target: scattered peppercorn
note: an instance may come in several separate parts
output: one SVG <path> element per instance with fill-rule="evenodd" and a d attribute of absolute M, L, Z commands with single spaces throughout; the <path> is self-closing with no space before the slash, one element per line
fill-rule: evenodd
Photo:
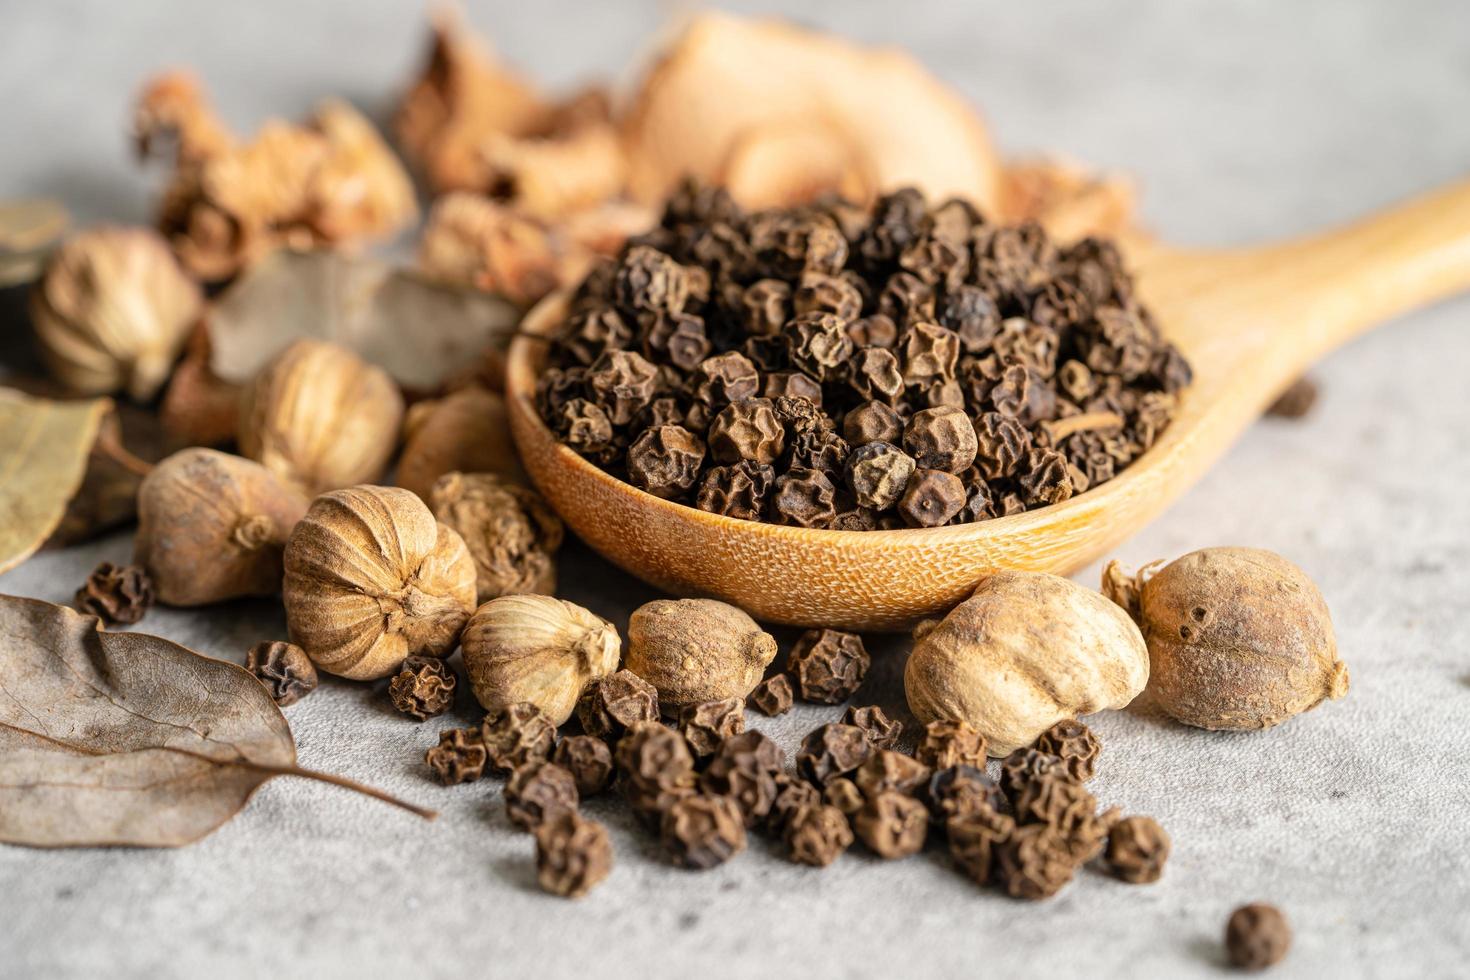
<path fill-rule="evenodd" d="M 599 823 L 584 818 L 574 811 L 566 811 L 547 819 L 535 828 L 537 876 L 540 886 L 546 891 L 563 897 L 574 898 L 584 895 L 604 879 L 611 869 L 612 849 L 606 829 Z"/>
<path fill-rule="evenodd" d="M 903 858 L 918 852 L 923 847 L 927 834 L 929 819 L 928 811 L 922 803 L 912 797 L 896 791 L 884 791 L 868 798 L 852 819 L 857 836 L 878 856 L 888 859 Z"/>
<path fill-rule="evenodd" d="M 859 707 L 850 705 L 843 714 L 842 722 L 862 729 L 869 743 L 875 749 L 891 749 L 896 746 L 903 727 L 901 722 L 890 720 L 881 707 L 874 705 Z"/>
<path fill-rule="evenodd" d="M 438 658 L 413 656 L 406 659 L 399 671 L 389 682 L 389 693 L 392 704 L 400 712 L 419 722 L 443 714 L 453 706 L 457 680 L 456 675 L 444 661 Z"/>
<path fill-rule="evenodd" d="M 129 625 L 139 622 L 154 602 L 154 589 L 146 570 L 139 565 L 117 566 L 110 562 L 102 562 L 94 570 L 75 594 L 75 605 L 80 611 L 97 617 L 105 625 Z"/>
<path fill-rule="evenodd" d="M 912 757 L 893 750 L 884 749 L 873 752 L 857 770 L 854 779 L 864 797 L 871 798 L 882 792 L 893 791 L 908 795 L 915 795 L 928 782 L 931 772 L 929 768 Z"/>
<path fill-rule="evenodd" d="M 647 823 L 657 826 L 665 810 L 674 802 L 695 792 L 696 780 L 693 757 L 686 741 L 678 732 L 654 721 L 635 722 L 618 742 L 614 755 L 624 794 L 635 812 Z"/>
<path fill-rule="evenodd" d="M 1078 865 L 1061 833 L 1049 824 L 1039 823 L 1016 827 L 1011 833 L 992 845 L 995 875 L 1008 895 L 1015 898 L 1038 900 L 1053 896 L 1070 882 Z"/>
<path fill-rule="evenodd" d="M 951 855 L 959 869 L 978 884 L 986 884 L 992 877 L 994 853 L 996 846 L 1007 840 L 1015 830 L 1015 822 L 1011 817 L 988 806 L 978 806 L 966 809 L 948 818 L 945 825 Z"/>
<path fill-rule="evenodd" d="M 579 797 L 583 799 L 598 795 L 607 789 L 613 773 L 612 752 L 603 740 L 589 735 L 576 735 L 562 738 L 556 745 L 550 760 L 573 775 Z"/>
<path fill-rule="evenodd" d="M 696 792 L 673 803 L 663 812 L 661 831 L 665 843 L 677 864 L 687 868 L 703 870 L 718 866 L 746 848 L 745 821 L 739 807 L 728 797 Z"/>
<path fill-rule="evenodd" d="M 453 785 L 478 780 L 482 776 L 488 760 L 488 753 L 481 739 L 481 731 L 477 728 L 454 728 L 441 733 L 439 743 L 426 752 L 425 762 L 444 785 Z"/>
<path fill-rule="evenodd" d="M 615 740 L 638 722 L 657 722 L 659 715 L 657 691 L 653 686 L 630 670 L 622 669 L 593 682 L 581 696 L 576 707 L 576 714 L 585 732 L 590 735 Z"/>
<path fill-rule="evenodd" d="M 481 739 L 487 752 L 491 767 L 497 772 L 509 773 L 530 761 L 547 759 L 553 747 L 556 734 L 556 728 L 535 705 L 528 702 L 519 702 L 508 707 L 503 711 L 486 717 L 481 727 Z"/>
<path fill-rule="evenodd" d="M 851 774 L 866 760 L 873 750 L 863 730 L 852 725 L 840 724 L 827 724 L 816 729 L 807 735 L 796 757 L 797 773 L 818 788 L 824 787 L 830 780 Z"/>
<path fill-rule="evenodd" d="M 740 809 L 746 827 L 755 827 L 767 818 L 779 793 L 780 782 L 783 777 L 784 753 L 776 743 L 760 732 L 746 731 L 727 737 L 719 746 L 700 777 L 700 787 L 704 792 L 730 797 Z"/>
<path fill-rule="evenodd" d="M 777 674 L 762 681 L 747 698 L 747 705 L 769 717 L 773 717 L 783 714 L 792 708 L 794 700 L 794 691 L 789 677 L 785 674 Z"/>
<path fill-rule="evenodd" d="M 863 794 L 854 781 L 845 777 L 839 777 L 829 781 L 823 789 L 822 798 L 825 803 L 836 808 L 846 816 L 851 817 L 861 808 L 864 802 Z"/>
<path fill-rule="evenodd" d="M 777 780 L 778 790 L 768 815 L 767 828 L 774 833 L 782 833 L 789 825 L 791 819 L 802 807 L 821 805 L 823 801 L 821 791 L 811 784 L 802 780 L 792 778 L 783 773 Z"/>
<path fill-rule="evenodd" d="M 854 837 L 847 817 L 837 807 L 815 803 L 800 805 L 786 822 L 782 836 L 789 859 L 795 863 L 818 867 L 827 867 L 852 844 Z"/>
<path fill-rule="evenodd" d="M 1079 781 L 1089 780 L 1095 775 L 1097 759 L 1101 749 L 1101 743 L 1085 724 L 1075 719 L 1066 719 L 1057 723 L 1039 736 L 1035 744 L 1037 751 L 1048 753 L 1061 759 L 1069 774 Z"/>
<path fill-rule="evenodd" d="M 981 769 L 970 765 L 960 764 L 936 771 L 930 776 L 922 795 L 937 823 L 963 816 L 975 809 L 1001 810 L 1005 804 L 1005 799 L 998 785 Z"/>
<path fill-rule="evenodd" d="M 575 293 L 536 397 L 543 418 L 572 449 L 651 493 L 741 519 L 856 530 L 981 520 L 1053 503 L 1110 479 L 1151 446 L 1174 413 L 1177 394 L 1190 382 L 1190 368 L 1139 302 L 1117 248 L 1098 238 L 1058 247 L 1037 224 L 997 227 L 959 200 L 927 206 L 919 192 L 906 188 L 881 197 L 869 211 L 839 200 L 746 214 L 727 197 L 713 210 L 670 202 L 658 227 L 629 241 L 616 259 L 593 270 Z M 1110 427 L 1071 431 L 1053 443 L 1047 425 L 1082 416 L 1112 419 Z M 750 474 L 729 469 L 747 463 L 771 468 L 760 493 Z M 882 442 L 889 448 L 853 452 Z"/>
<path fill-rule="evenodd" d="M 837 704 L 851 697 L 860 686 L 872 661 L 859 635 L 830 629 L 815 629 L 804 632 L 788 655 L 787 670 L 795 678 L 800 695 L 806 701 L 823 704 Z"/>
<path fill-rule="evenodd" d="M 915 758 L 932 769 L 945 769 L 957 765 L 967 765 L 983 769 L 988 761 L 986 738 L 964 721 L 941 720 L 927 723 L 924 735 L 915 751 Z"/>
<path fill-rule="evenodd" d="M 1284 958 L 1290 947 L 1292 937 L 1290 928 L 1283 914 L 1274 906 L 1262 903 L 1254 903 L 1236 909 L 1228 920 L 1225 935 L 1226 950 L 1231 963 L 1236 967 L 1247 970 L 1262 970 L 1277 963 Z"/>
<path fill-rule="evenodd" d="M 744 702 L 742 698 L 734 697 L 726 699 L 687 705 L 680 711 L 678 727 L 696 758 L 702 758 L 713 754 L 724 740 L 745 730 L 744 715 Z"/>
<path fill-rule="evenodd" d="M 1152 817 L 1136 815 L 1116 821 L 1109 831 L 1105 855 L 1107 867 L 1114 876 L 1126 882 L 1138 884 L 1155 882 L 1160 878 L 1171 849 L 1170 837 Z"/>
<path fill-rule="evenodd" d="M 504 797 L 508 817 L 514 825 L 524 830 L 532 830 L 551 817 L 576 810 L 580 801 L 574 778 L 570 772 L 560 766 L 545 760 L 531 760 L 514 770 L 505 786 Z"/>
<path fill-rule="evenodd" d="M 262 683 L 278 706 L 285 707 L 295 703 L 316 689 L 319 675 L 310 659 L 300 647 L 283 641 L 269 641 L 256 644 L 247 654 L 246 669 Z"/>
<path fill-rule="evenodd" d="M 1058 769 L 1065 771 L 1065 765 L 1059 757 L 1033 748 L 1022 748 L 1014 751 L 1003 760 L 1001 767 L 1000 784 L 1007 797 L 1014 803 L 1024 787 L 1028 782 Z"/>

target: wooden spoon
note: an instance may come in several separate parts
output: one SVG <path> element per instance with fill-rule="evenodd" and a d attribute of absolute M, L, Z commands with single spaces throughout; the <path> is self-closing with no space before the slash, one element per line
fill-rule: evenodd
<path fill-rule="evenodd" d="M 974 524 L 939 528 L 867 532 L 811 530 L 730 519 L 653 497 L 609 475 L 558 443 L 535 411 L 533 395 L 547 344 L 527 336 L 515 340 L 508 357 L 507 392 L 513 433 L 528 473 L 567 523 L 595 549 L 633 574 L 676 595 L 723 598 L 765 621 L 853 629 L 897 629 L 943 611 L 965 597 L 985 571 L 1004 567 L 1068 574 L 1105 554 L 1156 516 L 1200 477 L 1278 393 L 1319 357 L 1377 323 L 1470 286 L 1470 184 L 1469 180 L 1329 233 L 1251 249 L 1206 252 L 1155 248 L 1134 255 L 1141 296 L 1193 365 L 1196 381 L 1182 396 L 1178 415 L 1153 447 L 1116 478 L 1059 505 Z M 549 296 L 525 317 L 523 333 L 548 337 L 564 318 L 566 298 Z"/>

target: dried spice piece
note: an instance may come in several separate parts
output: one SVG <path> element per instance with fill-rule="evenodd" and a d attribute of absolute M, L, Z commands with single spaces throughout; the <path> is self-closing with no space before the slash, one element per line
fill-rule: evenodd
<path fill-rule="evenodd" d="M 994 843 L 992 850 L 995 875 L 1008 895 L 1014 898 L 1040 900 L 1053 896 L 1069 883 L 1078 865 L 1068 847 L 1064 836 L 1050 825 L 1042 823 L 1016 827 L 1007 837 Z"/>
<path fill-rule="evenodd" d="M 777 793 L 768 814 L 767 826 L 770 831 L 776 834 L 782 834 L 789 825 L 791 819 L 802 807 L 823 805 L 822 792 L 812 784 L 783 773 L 777 777 Z"/>
<path fill-rule="evenodd" d="M 846 778 L 837 778 L 828 782 L 822 792 L 823 802 L 835 808 L 848 817 L 855 815 L 862 807 L 865 801 L 864 795 L 853 780 Z"/>
<path fill-rule="evenodd" d="M 533 759 L 516 768 L 512 773 L 504 789 L 507 816 L 514 825 L 523 830 L 532 831 L 548 820 L 577 810 L 580 801 L 576 782 L 571 772 L 547 760 Z"/>
<path fill-rule="evenodd" d="M 300 647 L 281 641 L 267 641 L 255 645 L 247 653 L 245 668 L 262 683 L 278 706 L 285 707 L 295 703 L 316 689 L 318 682 L 318 674 L 310 659 Z"/>
<path fill-rule="evenodd" d="M 502 395 L 475 382 L 440 399 L 417 402 L 407 410 L 404 425 L 404 445 L 395 468 L 396 484 L 413 491 L 433 507 L 431 495 L 436 482 L 447 473 L 495 474 L 518 484 L 526 482 L 511 440 L 507 410 Z M 552 552 L 553 530 L 538 523 L 539 512 L 533 507 L 524 508 L 538 531 L 545 536 L 545 551 Z M 596 408 L 583 399 L 582 405 Z M 609 422 L 607 439 L 612 436 Z"/>
<path fill-rule="evenodd" d="M 153 602 L 154 595 L 151 581 L 145 569 L 138 565 L 117 566 L 110 562 L 101 562 L 75 595 L 74 603 L 80 611 L 96 616 L 105 625 L 134 624 L 141 620 Z"/>
<path fill-rule="evenodd" d="M 900 722 L 889 719 L 883 709 L 875 704 L 868 706 L 849 706 L 844 713 L 841 723 L 862 729 L 870 745 L 876 750 L 895 749 L 904 725 Z"/>
<path fill-rule="evenodd" d="M 1066 719 L 1057 723 L 1039 736 L 1035 745 L 1038 751 L 1051 754 L 1061 759 L 1072 777 L 1080 781 L 1090 780 L 1095 774 L 1098 755 L 1101 750 L 1101 743 L 1085 724 L 1075 719 Z"/>
<path fill-rule="evenodd" d="M 1105 845 L 1109 830 L 1119 816 L 1115 808 L 1098 814 L 1096 798 L 1060 768 L 1027 782 L 1012 799 L 1014 815 L 1019 824 L 1046 823 L 1058 832 L 1065 846 L 1079 864 L 1095 857 Z"/>
<path fill-rule="evenodd" d="M 634 486 L 656 496 L 671 499 L 682 496 L 693 487 L 707 451 L 704 442 L 696 435 L 680 425 L 662 425 L 645 430 L 628 449 L 627 461 L 629 480 Z"/>
<path fill-rule="evenodd" d="M 1261 970 L 1280 962 L 1289 950 L 1292 938 L 1291 930 L 1283 914 L 1274 906 L 1263 903 L 1253 903 L 1236 909 L 1231 915 L 1226 925 L 1225 944 L 1227 955 L 1232 965 L 1245 970 Z"/>
<path fill-rule="evenodd" d="M 482 776 L 488 760 L 487 750 L 481 739 L 481 728 L 456 728 L 441 732 L 439 744 L 426 752 L 425 761 L 442 784 L 451 785 L 478 780 Z"/>
<path fill-rule="evenodd" d="M 947 769 L 958 764 L 983 769 L 987 761 L 987 739 L 964 721 L 940 720 L 926 723 L 924 735 L 915 750 L 915 758 L 932 769 Z"/>
<path fill-rule="evenodd" d="M 699 212 L 671 200 L 659 227 L 630 241 L 609 269 L 591 274 L 577 292 L 537 396 L 546 424 L 592 462 L 667 497 L 716 513 L 802 527 L 862 530 L 906 524 L 923 528 L 996 517 L 1057 503 L 1113 477 L 1154 442 L 1177 408 L 1177 392 L 1189 382 L 1189 367 L 1138 303 L 1115 249 L 1096 241 L 1058 249 L 1037 224 L 997 227 L 954 199 L 929 208 L 920 194 L 909 189 L 882 197 L 869 214 L 840 202 L 746 214 L 733 204 Z M 708 444 L 708 452 L 680 457 L 682 469 L 660 459 L 655 479 L 632 449 L 652 431 L 672 424 Z M 825 140 L 812 131 L 784 136 L 750 135 L 766 151 Z M 740 461 L 771 467 L 769 496 L 748 476 L 722 470 Z M 566 403 L 579 396 L 599 405 L 607 419 L 567 418 Z M 1110 425 L 1066 423 L 1077 416 L 1111 419 Z M 854 451 L 882 442 L 901 451 Z M 605 370 L 633 355 L 635 369 Z M 692 184 L 682 199 L 710 195 Z"/>
<path fill-rule="evenodd" d="M 1008 839 L 1015 831 L 1015 822 L 1011 817 L 987 806 L 966 808 L 948 817 L 944 825 L 952 858 L 961 871 L 978 884 L 984 885 L 990 881 L 994 868 L 994 857 L 997 846 Z"/>
<path fill-rule="evenodd" d="M 530 592 L 548 594 L 555 592 L 556 571 L 553 557 L 563 538 L 562 522 L 537 493 L 493 474 L 449 472 L 432 486 L 428 500 L 436 518 L 459 533 L 477 567 L 477 602 L 484 603 L 504 595 Z"/>
<path fill-rule="evenodd" d="M 580 799 L 585 799 L 603 793 L 610 784 L 614 768 L 612 753 L 605 740 L 589 735 L 574 735 L 560 739 L 553 750 L 551 761 L 572 775 Z"/>
<path fill-rule="evenodd" d="M 574 811 L 558 813 L 535 828 L 537 879 L 544 891 L 568 898 L 582 897 L 609 874 L 612 861 L 612 849 L 606 829 L 599 823 L 583 818 Z"/>
<path fill-rule="evenodd" d="M 963 763 L 933 772 L 925 785 L 921 794 L 936 822 L 943 822 L 978 809 L 997 811 L 1004 809 L 1005 798 L 999 786 L 980 768 Z"/>
<path fill-rule="evenodd" d="M 695 503 L 701 510 L 743 520 L 760 520 L 765 508 L 766 500 L 774 479 L 774 470 L 770 466 L 744 461 L 734 465 L 715 467 L 706 471 L 696 495 Z"/>
<path fill-rule="evenodd" d="M 662 816 L 661 835 L 675 862 L 685 868 L 704 870 L 718 866 L 746 848 L 746 835 L 743 815 L 734 801 L 724 796 L 696 793 L 671 804 Z"/>
<path fill-rule="evenodd" d="M 654 687 L 631 670 L 623 669 L 594 681 L 584 692 L 576 705 L 576 713 L 585 733 L 604 739 L 619 739 L 624 732 L 640 722 L 657 722 L 659 715 L 658 693 Z"/>
<path fill-rule="evenodd" d="M 549 757 L 556 737 L 555 725 L 534 705 L 524 702 L 511 705 L 499 713 L 487 716 L 480 728 L 481 740 L 487 751 L 491 767 L 495 772 L 508 773 L 531 761 L 544 760 Z"/>
<path fill-rule="evenodd" d="M 1032 748 L 1021 748 L 1011 753 L 1002 761 L 1000 783 L 1005 793 L 1012 801 L 1016 800 L 1024 787 L 1031 781 L 1058 771 L 1066 772 L 1065 764 L 1058 756 Z"/>
<path fill-rule="evenodd" d="M 443 714 L 453 706 L 457 679 L 452 669 L 441 659 L 414 656 L 406 659 L 399 671 L 389 682 L 389 693 L 392 704 L 400 712 L 419 722 Z"/>
<path fill-rule="evenodd" d="M 705 792 L 730 797 L 740 809 L 747 827 L 755 827 L 768 817 L 780 791 L 780 781 L 783 777 L 784 753 L 773 741 L 759 732 L 748 731 L 728 737 L 720 744 L 700 778 L 700 787 Z"/>
<path fill-rule="evenodd" d="M 864 730 L 852 725 L 834 723 L 821 726 L 807 735 L 796 757 L 796 767 L 799 774 L 814 786 L 823 787 L 831 780 L 852 774 L 874 752 Z"/>
<path fill-rule="evenodd" d="M 1106 867 L 1116 878 L 1131 883 L 1151 883 L 1160 879 L 1171 848 L 1170 838 L 1160 825 L 1151 817 L 1136 815 L 1117 820 L 1109 831 L 1105 855 Z"/>
<path fill-rule="evenodd" d="M 861 685 L 871 661 L 860 636 L 836 630 L 821 629 L 804 632 L 788 655 L 787 671 L 795 680 L 802 699 L 813 703 L 837 704 L 852 696 Z"/>
<path fill-rule="evenodd" d="M 776 641 L 744 612 L 729 604 L 707 599 L 656 600 L 640 607 L 630 616 L 625 666 L 657 688 L 661 709 L 670 715 L 690 704 L 734 698 L 743 700 L 758 684 L 776 652 Z"/>
<path fill-rule="evenodd" d="M 693 756 L 681 734 L 655 721 L 633 723 L 617 744 L 614 755 L 623 791 L 633 809 L 646 821 L 657 825 L 663 812 L 675 801 L 694 793 L 696 781 Z"/>
<path fill-rule="evenodd" d="M 1155 572 L 1150 565 L 1130 580 L 1113 562 L 1104 570 L 1104 592 L 1133 613 L 1142 627 L 1150 664 L 1148 687 L 1160 709 L 1177 721 L 1212 730 L 1254 730 L 1273 726 L 1329 699 L 1343 698 L 1349 689 L 1349 668 L 1339 659 L 1329 611 L 1320 591 L 1301 569 L 1275 553 L 1258 549 L 1208 548 L 1186 555 Z"/>
<path fill-rule="evenodd" d="M 794 701 L 794 691 L 789 677 L 785 673 L 775 675 L 763 681 L 753 689 L 747 699 L 747 705 L 769 717 L 779 716 L 790 710 Z"/>
<path fill-rule="evenodd" d="M 837 807 L 815 803 L 804 803 L 795 809 L 785 822 L 782 836 L 788 858 L 795 863 L 818 867 L 827 867 L 853 844 L 854 837 L 847 816 Z M 795 784 L 810 789 L 806 784 Z"/>
<path fill-rule="evenodd" d="M 864 797 L 871 799 L 880 793 L 892 791 L 914 796 L 928 783 L 931 773 L 929 768 L 908 755 L 892 750 L 877 750 L 857 769 L 855 776 L 856 785 Z"/>
<path fill-rule="evenodd" d="M 882 858 L 891 859 L 907 857 L 922 849 L 928 832 L 929 816 L 924 804 L 910 796 L 894 791 L 883 791 L 869 797 L 853 819 L 853 827 L 857 835 L 869 849 Z"/>
<path fill-rule="evenodd" d="M 696 757 L 700 758 L 712 755 L 725 739 L 744 731 L 744 699 L 736 697 L 721 700 L 687 705 L 679 712 L 678 727 Z"/>

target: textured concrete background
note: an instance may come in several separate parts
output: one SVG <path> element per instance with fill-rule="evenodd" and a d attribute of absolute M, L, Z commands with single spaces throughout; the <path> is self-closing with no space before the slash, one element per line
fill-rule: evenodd
<path fill-rule="evenodd" d="M 620 808 L 596 801 L 587 809 L 611 825 L 619 864 L 591 898 L 570 905 L 535 890 L 529 839 L 510 830 L 493 781 L 446 790 L 426 781 L 420 759 L 440 728 L 473 720 L 471 710 L 418 727 L 393 715 L 381 690 L 331 681 L 288 713 L 304 764 L 348 775 L 444 810 L 434 825 L 324 786 L 278 779 L 212 838 L 185 850 L 46 852 L 0 847 L 0 976 L 822 976 L 1213 976 L 1223 973 L 1219 936 L 1228 911 L 1246 900 L 1273 900 L 1291 917 L 1298 939 L 1277 976 L 1462 977 L 1470 954 L 1470 624 L 1470 397 L 1470 302 L 1462 300 L 1413 316 L 1330 357 L 1318 371 L 1325 395 L 1308 421 L 1259 423 L 1209 477 L 1118 554 L 1134 563 L 1225 542 L 1273 548 L 1302 564 L 1327 594 L 1354 682 L 1350 696 L 1268 733 L 1222 736 L 1172 726 L 1143 707 L 1094 719 L 1106 747 L 1096 789 L 1102 800 L 1159 817 L 1176 842 L 1163 882 L 1133 888 L 1089 872 L 1054 901 L 1030 906 L 977 890 L 933 854 L 890 865 L 854 852 L 823 873 L 786 865 L 762 842 L 723 868 L 699 875 L 670 869 Z M 1170 241 L 1233 244 L 1322 226 L 1470 172 L 1470 14 L 1462 2 L 1079 2 L 1042 4 L 844 3 L 803 3 L 801 17 L 864 39 L 907 45 L 985 110 L 1006 150 L 1057 149 L 1137 176 L 1148 220 Z M 130 162 L 124 133 L 132 92 L 148 71 L 174 62 L 198 65 L 231 121 L 243 127 L 339 92 L 380 113 L 419 57 L 422 9 L 415 3 L 34 3 L 2 5 L 0 195 L 57 194 L 84 219 L 146 220 L 154 184 Z M 477 4 L 471 15 L 509 57 L 558 84 L 615 71 L 641 50 L 669 10 L 656 3 Z M 267 601 L 190 614 L 155 611 L 144 628 L 237 661 L 252 642 L 284 633 L 279 609 Z M 97 559 L 129 556 L 126 535 L 87 549 L 43 555 L 0 580 L 0 590 L 64 601 Z M 573 546 L 562 565 L 566 596 L 622 623 L 648 591 Z M 885 640 L 865 696 L 902 715 L 901 643 Z M 764 727 L 787 744 L 836 712 L 805 708 Z"/>

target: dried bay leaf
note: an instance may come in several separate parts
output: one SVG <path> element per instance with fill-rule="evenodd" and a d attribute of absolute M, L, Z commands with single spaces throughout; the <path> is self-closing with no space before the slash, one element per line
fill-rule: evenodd
<path fill-rule="evenodd" d="M 259 682 L 239 666 L 199 655 L 171 641 L 138 633 L 101 631 L 96 618 L 38 600 L 0 595 L 0 841 L 42 847 L 122 845 L 153 847 L 181 846 L 204 837 L 239 811 L 258 787 L 275 775 L 299 775 L 351 788 L 432 819 L 433 813 L 401 802 L 350 781 L 297 768 L 294 741 L 285 718 Z"/>
<path fill-rule="evenodd" d="M 487 346 L 506 343 L 520 316 L 519 308 L 501 298 L 478 290 L 433 283 L 391 264 L 327 252 L 294 253 L 280 252 L 257 264 L 221 295 L 206 314 L 212 373 L 225 383 L 245 383 L 278 352 L 299 338 L 313 338 L 335 342 L 387 371 L 402 387 L 415 392 L 434 392 L 444 380 L 481 356 Z"/>
<path fill-rule="evenodd" d="M 32 397 L 10 389 L 0 388 L 0 573 L 14 567 L 30 556 L 57 527 L 83 480 L 91 450 L 103 418 L 112 404 L 106 399 L 59 401 Z"/>

